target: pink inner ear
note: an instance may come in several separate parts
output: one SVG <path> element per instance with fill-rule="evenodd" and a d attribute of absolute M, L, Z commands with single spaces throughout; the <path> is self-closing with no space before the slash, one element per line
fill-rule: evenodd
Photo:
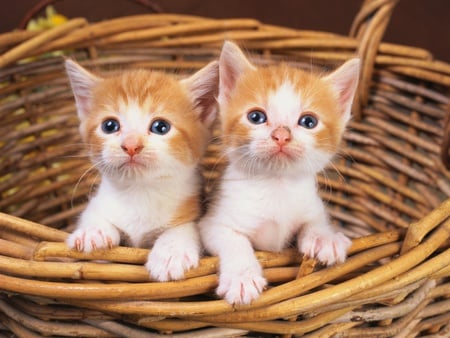
<path fill-rule="evenodd" d="M 214 95 L 207 95 L 203 97 L 202 97 L 197 100 L 197 108 L 198 106 L 201 112 L 200 116 L 200 120 L 207 126 L 211 125 L 215 118 L 217 111 L 216 104 L 216 100 Z"/>
<path fill-rule="evenodd" d="M 196 108 L 200 114 L 200 120 L 207 126 L 211 125 L 215 118 L 217 113 L 216 100 L 218 92 L 219 73 L 218 62 L 213 61 L 191 76 L 181 82 L 185 85 L 190 92 Z"/>
<path fill-rule="evenodd" d="M 67 74 L 68 75 L 77 106 L 78 114 L 81 119 L 85 118 L 89 112 L 90 106 L 89 108 L 93 87 L 102 79 L 95 76 L 89 72 L 81 66 L 75 62 L 71 60 L 67 60 L 65 63 Z"/>
<path fill-rule="evenodd" d="M 354 97 L 355 91 L 353 88 L 354 87 L 350 85 L 341 89 L 339 100 L 340 105 L 345 107 L 352 103 Z"/>
<path fill-rule="evenodd" d="M 82 95 L 77 93 L 76 95 L 75 93 L 76 98 L 76 102 L 77 106 L 80 116 L 85 116 L 89 110 L 90 109 L 89 104 L 90 101 L 87 96 Z"/>
<path fill-rule="evenodd" d="M 328 76 L 327 77 L 331 82 L 331 84 L 338 95 L 339 96 L 338 101 L 341 107 L 343 113 L 346 118 L 350 118 L 351 108 L 356 91 L 358 83 L 359 78 L 360 60 L 356 58 L 348 61 Z"/>
<path fill-rule="evenodd" d="M 237 45 L 228 41 L 223 46 L 219 62 L 219 103 L 222 104 L 226 102 L 230 97 L 231 93 L 235 86 L 237 81 L 241 74 L 248 70 L 255 69 L 255 68 L 248 60 Z"/>
<path fill-rule="evenodd" d="M 342 80 L 346 80 L 341 85 L 341 89 L 340 93 L 339 102 L 343 110 L 343 114 L 346 118 L 350 118 L 351 111 L 353 102 L 357 87 L 358 79 L 355 75 L 354 77 L 348 77 Z"/>
<path fill-rule="evenodd" d="M 237 80 L 238 75 L 237 74 L 236 70 L 234 68 L 227 64 L 222 65 L 221 63 L 220 76 L 220 80 L 219 93 L 220 101 L 221 103 L 223 99 L 228 100 Z"/>

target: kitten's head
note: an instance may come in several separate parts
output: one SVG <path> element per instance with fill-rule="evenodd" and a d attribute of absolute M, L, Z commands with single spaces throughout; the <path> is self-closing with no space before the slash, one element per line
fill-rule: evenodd
<path fill-rule="evenodd" d="M 90 158 L 102 174 L 118 179 L 137 178 L 143 177 L 152 178 L 175 175 L 187 168 L 195 168 L 206 147 L 209 136 L 209 128 L 216 115 L 216 100 L 218 85 L 218 62 L 212 62 L 190 77 L 180 81 L 165 73 L 145 70 L 131 70 L 106 78 L 95 76 L 73 61 L 67 60 L 65 64 L 75 98 L 80 124 L 80 130 L 83 141 L 88 145 Z"/>
<path fill-rule="evenodd" d="M 298 174 L 302 173 L 315 174 L 324 168 L 336 151 L 351 113 L 351 106 L 357 86 L 359 74 L 359 59 L 351 59 L 331 74 L 321 75 L 289 67 L 285 64 L 258 68 L 251 64 L 238 47 L 230 42 L 226 42 L 223 47 L 219 62 L 220 83 L 218 100 L 220 105 L 223 140 L 230 164 L 247 171 L 251 174 L 266 174 L 287 173 Z"/>

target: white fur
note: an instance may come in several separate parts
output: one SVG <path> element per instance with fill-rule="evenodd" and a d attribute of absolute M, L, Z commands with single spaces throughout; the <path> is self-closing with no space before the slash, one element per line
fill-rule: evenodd
<path fill-rule="evenodd" d="M 146 264 L 152 278 L 161 281 L 183 278 L 185 270 L 198 265 L 200 251 L 199 236 L 193 223 L 186 223 L 173 228 L 168 228 L 171 218 L 184 200 L 196 194 L 200 182 L 195 165 L 188 166 L 178 161 L 170 155 L 167 139 L 177 132 L 174 127 L 164 136 L 149 134 L 144 141 L 144 150 L 135 156 L 139 165 L 135 168 L 129 167 L 126 171 L 121 167 L 129 161 L 129 156 L 119 147 L 126 135 L 147 134 L 140 129 L 146 129 L 151 117 L 142 118 L 143 115 L 136 106 L 132 105 L 125 111 L 121 120 L 122 133 L 104 135 L 104 144 L 100 162 L 104 163 L 101 182 L 97 193 L 92 199 L 81 216 L 76 231 L 70 235 L 67 241 L 68 246 L 86 252 L 118 245 L 120 241 L 119 229 L 128 236 L 133 246 L 141 246 L 144 235 L 152 231 L 164 232 L 156 241 Z M 97 130 L 100 136 L 102 131 Z"/>
<path fill-rule="evenodd" d="M 290 176 L 307 175 L 321 171 L 330 160 L 333 155 L 316 147 L 316 140 L 314 134 L 318 133 L 323 127 L 321 121 L 314 130 L 308 130 L 298 125 L 298 121 L 300 112 L 309 110 L 308 104 L 302 101 L 289 82 L 283 82 L 278 89 L 268 95 L 267 106 L 262 107 L 267 114 L 269 122 L 265 125 L 254 125 L 249 122 L 245 113 L 241 118 L 241 123 L 247 125 L 251 131 L 251 139 L 248 144 L 237 148 L 226 149 L 228 157 L 236 159 L 233 164 L 255 175 L 266 174 L 282 174 Z M 269 156 L 278 151 L 278 146 L 271 140 L 271 134 L 274 129 L 288 125 L 292 135 L 292 140 L 285 148 L 285 152 L 295 159 L 295 161 L 275 160 Z M 249 105 L 244 111 L 250 110 L 254 105 Z"/>
<path fill-rule="evenodd" d="M 262 107 L 267 114 L 268 120 L 265 124 L 253 125 L 243 116 L 240 123 L 246 123 L 250 129 L 250 142 L 244 147 L 226 149 L 230 164 L 226 169 L 215 201 L 199 224 L 203 242 L 209 252 L 220 257 L 220 275 L 217 293 L 233 304 L 247 304 L 256 299 L 266 285 L 260 265 L 254 255 L 253 249 L 259 250 L 280 251 L 297 235 L 298 247 L 301 253 L 318 259 L 328 265 L 344 261 L 346 257 L 346 252 L 351 243 L 343 234 L 335 232 L 331 226 L 324 206 L 318 194 L 315 179 L 317 172 L 323 169 L 333 155 L 316 148 L 314 134 L 323 127 L 320 122 L 316 128 L 309 130 L 298 125 L 299 114 L 307 109 L 306 103 L 302 102 L 290 83 L 285 81 L 275 92 L 269 94 L 266 107 Z M 293 138 L 284 149 L 287 156 L 282 155 L 277 158 L 269 156 L 277 153 L 279 147 L 271 138 L 271 132 L 277 127 L 288 127 Z"/>
<path fill-rule="evenodd" d="M 276 177 L 270 178 L 250 177 L 230 166 L 225 173 L 217 201 L 200 223 L 201 234 L 205 246 L 209 252 L 220 257 L 221 263 L 218 293 L 231 303 L 249 303 L 257 297 L 265 285 L 260 266 L 253 254 L 252 247 L 257 250 L 280 251 L 285 247 L 295 234 L 301 234 L 298 238 L 300 252 L 318 259 L 328 265 L 344 261 L 350 242 L 346 237 L 334 231 L 330 225 L 322 202 L 317 193 L 314 176 L 304 177 Z"/>
<path fill-rule="evenodd" d="M 198 265 L 201 247 L 199 235 L 193 220 L 188 220 L 183 224 L 170 224 L 176 219 L 177 213 L 186 201 L 197 196 L 200 191 L 200 178 L 197 169 L 197 158 L 187 156 L 191 149 L 183 149 L 183 154 L 173 154 L 169 144 L 171 139 L 180 132 L 173 124 L 166 135 L 153 134 L 150 127 L 153 121 L 164 116 L 165 104 L 159 101 L 157 106 L 151 105 L 153 99 L 149 96 L 141 105 L 131 97 L 121 102 L 117 100 L 101 107 L 104 118 L 114 119 L 120 123 L 120 128 L 113 133 L 103 132 L 100 121 L 94 131 L 101 144 L 96 144 L 97 148 L 92 147 L 90 155 L 95 168 L 99 170 L 102 179 L 96 195 L 91 200 L 81 215 L 76 229 L 67 239 L 68 246 L 85 252 L 114 246 L 120 243 L 121 232 L 125 233 L 133 246 L 143 246 L 147 234 L 152 233 L 151 240 L 156 239 L 147 261 L 146 266 L 153 278 L 160 281 L 183 278 L 185 271 Z M 213 61 L 188 78 L 180 81 L 180 86 L 185 89 L 193 104 L 193 112 L 198 116 L 198 123 L 202 124 L 197 131 L 203 133 L 209 128 L 217 113 L 215 99 L 218 87 L 218 62 Z M 67 60 L 65 64 L 77 107 L 83 141 L 90 142 L 85 125 L 97 117 L 92 115 L 92 94 L 96 86 L 101 85 L 103 79 L 92 74 L 73 61 Z M 207 145 L 199 145 L 200 150 Z"/>
<path fill-rule="evenodd" d="M 133 246 L 140 246 L 144 234 L 168 224 L 171 217 L 177 209 L 179 203 L 195 193 L 190 180 L 196 181 L 196 174 L 192 171 L 190 175 L 178 175 L 174 177 L 163 177 L 153 180 L 137 180 L 134 184 L 130 184 L 125 187 L 104 176 L 97 193 L 90 201 L 80 218 L 78 228 L 90 228 L 95 226 L 104 230 L 108 228 L 117 228 L 124 232 L 128 235 Z M 92 251 L 90 243 L 85 243 L 84 251 Z M 72 239 L 78 236 L 72 235 Z M 117 245 L 118 241 L 112 244 Z"/>
<path fill-rule="evenodd" d="M 183 168 L 176 175 L 166 176 L 150 179 L 137 180 L 125 188 L 122 181 L 116 181 L 104 176 L 97 193 L 92 199 L 80 217 L 77 229 L 69 236 L 67 242 L 68 246 L 86 252 L 118 245 L 120 240 L 119 229 L 128 235 L 133 246 L 141 246 L 141 242 L 145 234 L 153 230 L 163 232 L 156 241 L 149 255 L 146 266 L 152 278 L 161 281 L 183 278 L 185 270 L 198 266 L 200 251 L 200 240 L 194 224 L 190 222 L 169 228 L 170 219 L 184 199 L 195 194 L 198 183 L 198 178 L 195 169 Z"/>
<path fill-rule="evenodd" d="M 151 276 L 158 281 L 162 281 L 177 280 L 183 278 L 185 271 L 198 266 L 200 247 L 200 237 L 194 222 L 190 222 L 167 229 L 163 234 L 161 234 L 155 243 L 148 257 L 146 267 L 150 272 Z"/>
<path fill-rule="evenodd" d="M 268 98 L 267 111 L 270 112 L 271 120 L 271 124 L 276 124 L 289 126 L 296 125 L 300 113 L 304 110 L 303 107 L 304 105 L 300 98 L 299 94 L 295 90 L 293 86 L 289 81 L 285 81 L 277 90 L 269 94 Z"/>

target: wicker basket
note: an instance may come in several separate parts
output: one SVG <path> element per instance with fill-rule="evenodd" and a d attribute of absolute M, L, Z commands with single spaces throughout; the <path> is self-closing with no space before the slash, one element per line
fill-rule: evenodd
<path fill-rule="evenodd" d="M 269 333 L 310 337 L 351 336 L 384 337 L 450 336 L 450 172 L 444 167 L 449 161 L 449 135 L 448 90 L 450 86 L 450 65 L 437 61 L 425 50 L 380 42 L 396 0 L 365 1 L 353 24 L 350 36 L 269 26 L 250 19 L 217 20 L 179 15 L 152 14 L 88 24 L 85 19 L 74 19 L 59 27 L 40 33 L 18 31 L 0 35 L 0 195 L 0 336 L 15 336 L 154 337 L 169 333 L 186 337 L 219 337 Z M 214 296 L 218 260 L 213 257 L 203 257 L 200 267 L 189 272 L 185 281 L 161 283 L 150 282 L 144 265 L 149 250 L 120 247 L 87 255 L 68 250 L 63 242 L 75 217 L 83 208 L 96 180 L 95 175 L 82 176 L 89 164 L 80 154 L 77 117 L 60 54 L 71 55 L 85 66 L 104 72 L 119 68 L 146 67 L 184 74 L 192 72 L 217 57 L 224 38 L 234 40 L 252 52 L 254 63 L 268 63 L 285 60 L 299 67 L 334 67 L 357 52 L 363 59 L 363 70 L 354 115 L 341 157 L 318 179 L 334 222 L 354 238 L 348 262 L 327 269 L 289 249 L 279 253 L 257 252 L 270 286 L 253 305 L 235 308 Z M 204 162 L 206 182 L 212 182 L 218 175 L 217 145 L 211 144 Z"/>

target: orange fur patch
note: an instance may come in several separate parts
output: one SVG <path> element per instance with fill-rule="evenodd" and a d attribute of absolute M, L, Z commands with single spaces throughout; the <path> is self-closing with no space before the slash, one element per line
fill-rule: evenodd
<path fill-rule="evenodd" d="M 186 223 L 196 221 L 200 215 L 201 208 L 200 204 L 200 200 L 197 195 L 193 195 L 182 202 L 180 206 L 178 207 L 176 212 L 169 223 L 170 226 L 175 226 Z"/>
<path fill-rule="evenodd" d="M 316 144 L 321 149 L 331 153 L 336 151 L 344 129 L 344 124 L 340 117 L 341 113 L 337 95 L 333 91 L 331 85 L 324 80 L 320 75 L 289 67 L 285 63 L 273 66 L 263 67 L 253 70 L 249 70 L 239 78 L 227 104 L 222 114 L 223 132 L 224 142 L 231 146 L 237 146 L 251 137 L 249 127 L 241 123 L 242 116 L 247 114 L 250 109 L 259 107 L 266 111 L 268 97 L 273 93 L 284 83 L 290 83 L 302 102 L 303 110 L 297 112 L 298 119 L 303 112 L 311 111 L 320 119 L 324 127 L 319 131 L 315 132 Z"/>
<path fill-rule="evenodd" d="M 165 73 L 142 70 L 131 70 L 109 78 L 103 79 L 93 88 L 91 110 L 88 120 L 83 122 L 80 129 L 85 142 L 98 150 L 101 146 L 102 140 L 94 133 L 98 127 L 106 118 L 120 116 L 120 107 L 132 104 L 137 104 L 144 114 L 152 114 L 169 122 L 179 132 L 170 140 L 169 145 L 174 156 L 179 160 L 187 164 L 196 163 L 203 152 L 209 135 L 206 129 L 198 119 L 198 115 L 194 110 L 194 105 L 191 101 L 190 95 L 178 81 Z"/>

